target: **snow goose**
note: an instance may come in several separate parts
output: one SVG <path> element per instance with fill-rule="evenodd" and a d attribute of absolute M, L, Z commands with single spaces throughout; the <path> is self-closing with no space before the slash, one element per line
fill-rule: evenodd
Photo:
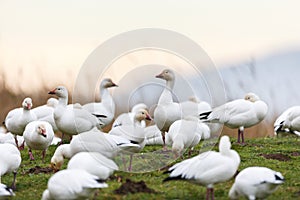
<path fill-rule="evenodd" d="M 172 70 L 168 69 L 164 69 L 159 75 L 155 76 L 166 81 L 166 85 L 160 97 L 156 108 L 154 111 L 154 121 L 157 126 L 161 132 L 162 136 L 164 149 L 166 150 L 165 137 L 165 132 L 167 132 L 171 124 L 175 121 L 181 118 L 180 105 L 177 103 L 173 102 L 172 92 L 175 82 L 175 74 Z"/>
<path fill-rule="evenodd" d="M 229 192 L 230 199 L 237 199 L 240 197 L 245 197 L 251 200 L 260 199 L 264 199 L 271 194 L 276 191 L 277 187 L 284 182 L 284 178 L 280 172 L 277 172 L 265 167 L 248 167 L 240 172 L 236 177 L 234 183 Z"/>
<path fill-rule="evenodd" d="M 147 120 L 151 120 L 151 118 L 148 112 L 144 109 L 137 110 L 134 116 L 134 124 L 130 125 L 125 125 L 119 126 L 112 128 L 109 132 L 110 135 L 114 135 L 119 136 L 125 138 L 129 140 L 133 143 L 138 145 L 139 147 L 135 148 L 137 149 L 132 148 L 128 151 L 123 152 L 130 155 L 130 161 L 128 171 L 131 171 L 131 169 L 133 154 L 136 153 L 140 152 L 144 147 L 146 143 L 145 136 L 144 128 L 142 124 L 141 125 L 141 121 Z"/>
<path fill-rule="evenodd" d="M 17 136 L 17 135 L 22 136 L 26 126 L 29 122 L 37 120 L 37 119 L 36 115 L 32 112 L 31 113 L 32 103 L 32 99 L 28 97 L 24 99 L 22 103 L 22 108 L 17 108 L 9 112 L 5 119 L 5 125 L 8 131 L 15 135 L 15 141 L 18 148 L 19 146 Z M 24 149 L 24 142 L 23 142 L 20 147 L 20 149 Z"/>
<path fill-rule="evenodd" d="M 34 157 L 32 153 L 32 150 L 42 150 L 42 160 L 44 161 L 45 156 L 46 152 L 52 141 L 54 136 L 54 133 L 51 124 L 45 121 L 35 121 L 28 123 L 23 134 L 24 138 L 25 141 L 29 149 L 29 152 L 30 160 L 34 160 Z"/>
<path fill-rule="evenodd" d="M 100 85 L 100 94 L 101 102 L 94 102 L 83 105 L 83 109 L 87 110 L 88 111 L 93 114 L 98 114 L 107 116 L 105 117 L 107 118 L 100 118 L 100 119 L 103 123 L 103 127 L 111 123 L 114 117 L 115 113 L 115 103 L 111 95 L 108 90 L 108 88 L 114 87 L 118 87 L 117 86 L 110 78 L 105 78 L 107 79 L 103 79 Z"/>
<path fill-rule="evenodd" d="M 54 110 L 57 104 L 58 104 L 58 100 L 54 98 L 49 98 L 46 105 L 43 105 L 32 109 L 32 110 L 35 114 L 36 115 L 38 120 L 41 121 L 45 121 L 51 124 L 52 127 L 54 132 L 57 132 L 58 130 L 57 126 L 56 125 L 54 119 Z"/>
<path fill-rule="evenodd" d="M 16 179 L 17 171 L 21 163 L 21 156 L 20 152 L 17 147 L 11 144 L 6 143 L 4 144 L 0 144 L 0 184 L 1 182 L 1 176 L 8 173 L 13 172 L 14 176 L 14 178 L 12 184 L 12 189 L 16 190 Z"/>
<path fill-rule="evenodd" d="M 257 95 L 253 93 L 247 93 L 244 99 L 239 99 L 232 101 L 220 106 L 213 109 L 212 111 L 203 113 L 200 114 L 200 119 L 209 122 L 214 122 L 221 123 L 225 125 L 230 128 L 238 128 L 238 143 L 240 143 L 240 138 L 242 138 L 242 143 L 244 143 L 244 128 L 247 128 L 257 124 L 264 119 L 268 111 L 268 107 L 266 103 L 259 99 Z"/>
<path fill-rule="evenodd" d="M 175 121 L 170 127 L 168 133 L 167 132 L 168 138 L 167 137 L 168 142 L 166 142 L 172 144 L 172 151 L 174 154 L 176 158 L 182 155 L 184 150 L 188 148 L 192 148 L 198 144 L 200 142 L 201 138 L 204 139 L 208 139 L 210 136 L 210 130 L 208 126 L 200 121 L 197 117 L 191 116 L 187 116 L 180 120 Z"/>
<path fill-rule="evenodd" d="M 49 92 L 49 94 L 53 94 L 59 97 L 58 101 L 59 101 L 58 105 L 55 107 L 54 112 L 54 118 L 56 125 L 63 135 L 66 134 L 71 136 L 74 135 L 90 130 L 95 127 L 101 128 L 101 124 L 102 124 L 98 119 L 98 118 L 87 111 L 78 107 L 79 106 L 67 106 L 68 98 L 68 90 L 63 86 L 59 86 L 53 90 Z"/>
<path fill-rule="evenodd" d="M 99 188 L 105 188 L 109 186 L 101 180 L 99 180 L 97 176 L 90 174 L 84 170 L 76 169 L 66 169 L 68 170 L 63 170 L 56 173 L 52 176 L 50 178 L 47 185 L 47 189 L 43 192 L 42 199 L 43 200 L 66 199 L 87 199 Z"/>
<path fill-rule="evenodd" d="M 94 175 L 98 177 L 99 179 L 104 180 L 108 179 L 110 175 L 112 175 L 114 171 L 119 169 L 115 162 L 112 160 L 108 158 L 97 152 L 79 152 L 72 157 L 68 163 L 67 168 L 68 169 L 81 169 L 86 171 L 89 173 Z"/>
<path fill-rule="evenodd" d="M 100 131 L 96 128 L 89 131 L 84 132 L 74 137 L 69 144 L 58 146 L 53 155 L 51 159 L 51 164 L 54 169 L 59 170 L 62 165 L 64 161 L 64 158 L 70 158 L 79 152 L 98 152 L 107 157 L 108 158 L 113 158 L 117 155 L 122 151 L 130 151 L 131 148 L 137 148 L 140 146 L 133 143 L 127 139 L 117 136 L 104 133 Z"/>
<path fill-rule="evenodd" d="M 283 131 L 286 132 L 291 132 L 297 135 L 298 136 L 300 136 L 300 106 L 293 106 L 285 111 L 278 117 L 274 123 L 274 131 L 276 136 L 277 134 L 278 133 Z"/>
<path fill-rule="evenodd" d="M 134 124 L 134 116 L 137 111 L 141 109 L 143 109 L 148 110 L 148 106 L 143 103 L 139 103 L 139 104 L 134 105 L 132 109 L 131 108 L 131 112 L 127 113 L 123 113 L 118 116 L 115 120 L 112 126 L 113 127 L 115 127 L 123 125 L 130 125 Z M 146 123 L 143 119 L 141 122 L 141 126 L 144 127 L 146 127 Z"/>
<path fill-rule="evenodd" d="M 0 184 L 0 199 L 4 198 L 5 199 L 8 197 L 13 196 L 15 195 L 12 189 L 5 185 L 1 183 Z"/>
<path fill-rule="evenodd" d="M 213 185 L 217 183 L 224 182 L 228 180 L 233 177 L 237 170 L 240 163 L 240 159 L 239 154 L 235 151 L 231 149 L 231 144 L 228 136 L 222 136 L 220 140 L 219 147 L 219 152 L 211 151 L 205 152 L 194 157 L 183 161 L 172 166 L 168 171 L 170 174 L 168 178 L 164 179 L 164 181 L 175 180 L 187 180 L 197 184 L 203 185 L 207 187 L 206 199 L 214 199 Z"/>

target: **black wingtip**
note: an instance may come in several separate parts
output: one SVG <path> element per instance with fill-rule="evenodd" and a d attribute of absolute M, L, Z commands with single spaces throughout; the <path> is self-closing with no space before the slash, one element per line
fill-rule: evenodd
<path fill-rule="evenodd" d="M 94 114 L 94 113 L 92 114 L 98 118 L 107 118 L 107 116 L 106 115 L 98 114 Z"/>
<path fill-rule="evenodd" d="M 105 183 L 105 180 L 101 179 L 100 179 L 95 180 L 99 183 Z"/>
<path fill-rule="evenodd" d="M 281 181 L 285 181 L 285 179 L 281 177 L 276 174 L 275 175 L 275 180 Z"/>
<path fill-rule="evenodd" d="M 168 181 L 181 180 L 186 180 L 183 178 L 179 175 L 180 176 L 172 177 L 168 177 L 163 180 L 163 183 Z"/>
<path fill-rule="evenodd" d="M 213 111 L 207 111 L 209 112 L 204 112 L 199 114 L 200 118 L 200 120 L 204 120 L 208 118 L 208 117 L 211 113 Z"/>

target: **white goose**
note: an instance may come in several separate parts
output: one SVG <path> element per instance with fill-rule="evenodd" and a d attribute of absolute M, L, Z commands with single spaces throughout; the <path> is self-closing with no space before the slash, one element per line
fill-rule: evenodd
<path fill-rule="evenodd" d="M 237 170 L 239 166 L 240 162 L 240 158 L 239 154 L 235 151 L 231 149 L 231 144 L 228 136 L 222 136 L 220 140 L 219 147 L 219 152 L 211 151 L 206 152 L 192 158 L 183 161 L 172 166 L 168 171 L 170 174 L 168 178 L 164 179 L 164 181 L 175 180 L 187 180 L 197 184 L 203 185 L 207 187 L 206 199 L 214 199 L 214 195 L 213 186 L 214 184 L 227 181 L 233 177 Z"/>
<path fill-rule="evenodd" d="M 188 148 L 192 148 L 198 144 L 200 142 L 201 138 L 204 139 L 208 139 L 210 136 L 210 130 L 208 126 L 200 121 L 197 117 L 189 116 L 187 116 L 180 120 L 175 121 L 170 127 L 168 133 L 167 132 L 168 137 L 166 138 L 168 144 L 169 142 L 172 146 L 172 152 L 174 153 L 175 157 L 178 157 L 182 155 L 184 150 Z"/>
<path fill-rule="evenodd" d="M 12 184 L 12 189 L 15 190 L 16 188 L 16 179 L 17 171 L 21 163 L 21 156 L 20 152 L 17 147 L 11 144 L 6 143 L 4 144 L 0 144 L 0 184 L 1 182 L 1 176 L 8 173 L 13 172 L 14 176 L 14 178 Z"/>
<path fill-rule="evenodd" d="M 131 169 L 133 154 L 136 153 L 140 152 L 144 147 L 146 143 L 145 133 L 144 128 L 141 122 L 145 120 L 151 120 L 151 118 L 147 110 L 143 109 L 137 110 L 134 116 L 134 124 L 129 125 L 125 125 L 119 126 L 112 128 L 109 132 L 110 135 L 114 135 L 122 137 L 127 139 L 133 143 L 138 145 L 140 147 L 128 149 L 130 150 L 123 153 L 130 154 L 130 161 L 128 171 L 131 171 Z"/>
<path fill-rule="evenodd" d="M 68 169 L 81 169 L 86 171 L 89 173 L 94 175 L 98 177 L 99 179 L 104 180 L 108 179 L 110 175 L 112 175 L 114 171 L 119 169 L 115 162 L 112 160 L 104 156 L 100 153 L 96 152 L 79 152 L 72 157 L 68 163 L 67 168 Z"/>
<path fill-rule="evenodd" d="M 32 103 L 32 99 L 28 97 L 24 99 L 22 103 L 22 108 L 17 108 L 9 112 L 5 119 L 5 125 L 8 131 L 15 135 L 15 141 L 18 148 L 19 146 L 17 136 L 17 135 L 22 136 L 26 126 L 29 122 L 37 120 L 37 119 L 36 115 L 32 112 L 31 113 Z M 24 142 L 23 142 L 20 147 L 20 149 L 24 149 Z"/>
<path fill-rule="evenodd" d="M 132 148 L 136 149 L 141 146 L 131 143 L 129 140 L 121 137 L 104 133 L 95 128 L 91 130 L 80 134 L 76 136 L 71 140 L 70 144 L 61 145 L 57 147 L 54 154 L 51 159 L 51 164 L 54 169 L 59 170 L 62 165 L 64 161 L 64 158 L 70 158 L 79 152 L 98 152 L 107 157 L 108 158 L 113 158 L 117 155 L 122 151 L 128 151 Z"/>
<path fill-rule="evenodd" d="M 90 130 L 95 127 L 101 128 L 101 124 L 102 124 L 98 119 L 98 118 L 87 111 L 78 107 L 79 106 L 67 106 L 68 100 L 68 90 L 63 86 L 59 86 L 53 90 L 48 93 L 50 94 L 54 94 L 59 97 L 58 101 L 59 101 L 58 105 L 55 107 L 54 114 L 54 119 L 57 126 L 60 131 L 64 134 L 70 135 L 70 136 L 79 134 L 80 133 Z"/>
<path fill-rule="evenodd" d="M 34 157 L 32 153 L 32 150 L 42 150 L 42 160 L 44 161 L 45 156 L 48 148 L 51 144 L 54 137 L 54 133 L 51 124 L 45 121 L 35 121 L 28 123 L 23 134 L 24 138 L 25 141 L 29 149 L 29 152 L 30 160 L 34 160 Z"/>
<path fill-rule="evenodd" d="M 175 75 L 173 71 L 169 69 L 165 69 L 158 75 L 155 77 L 162 79 L 166 81 L 166 85 L 160 97 L 156 108 L 154 112 L 154 121 L 157 126 L 161 132 L 164 146 L 164 149 L 166 149 L 165 138 L 165 134 L 169 129 L 170 125 L 175 121 L 181 118 L 180 105 L 177 103 L 173 102 L 172 92 L 175 82 Z"/>
<path fill-rule="evenodd" d="M 35 114 L 36 115 L 38 120 L 41 121 L 45 121 L 51 124 L 52 127 L 54 132 L 57 132 L 58 130 L 58 129 L 55 123 L 54 118 L 54 110 L 56 106 L 57 104 L 58 106 L 58 100 L 54 98 L 49 98 L 47 101 L 46 105 L 43 105 L 32 109 L 32 110 Z"/>
<path fill-rule="evenodd" d="M 236 177 L 234 183 L 229 192 L 230 199 L 237 199 L 240 197 L 245 197 L 250 200 L 261 199 L 265 199 L 271 194 L 276 191 L 276 190 L 280 184 L 284 183 L 284 178 L 281 173 L 270 169 L 265 167 L 248 167 L 240 172 Z"/>
<path fill-rule="evenodd" d="M 277 132 L 283 131 L 287 132 L 291 132 L 297 135 L 298 136 L 300 136 L 300 106 L 293 106 L 282 113 L 276 120 L 274 124 L 274 128 L 275 134 L 276 136 Z"/>
<path fill-rule="evenodd" d="M 240 143 L 240 136 L 242 139 L 242 143 L 244 143 L 244 128 L 247 128 L 257 124 L 263 120 L 267 114 L 268 108 L 267 104 L 261 100 L 259 98 L 256 94 L 252 93 L 247 93 L 244 99 L 239 99 L 232 101 L 220 106 L 213 109 L 212 111 L 200 114 L 200 119 L 204 120 L 207 122 L 214 122 L 221 123 L 225 125 L 230 128 L 238 128 L 238 143 Z"/>
<path fill-rule="evenodd" d="M 0 199 L 4 198 L 5 199 L 8 197 L 13 196 L 15 195 L 12 189 L 5 185 L 1 183 L 0 184 Z"/>
<path fill-rule="evenodd" d="M 117 86 L 111 79 L 107 78 L 105 79 L 103 79 L 100 85 L 100 94 L 101 102 L 95 103 L 97 102 L 94 102 L 83 105 L 83 109 L 87 110 L 88 111 L 93 114 L 97 114 L 104 115 L 107 117 L 99 119 L 103 122 L 102 128 L 103 127 L 111 123 L 115 115 L 115 103 L 111 95 L 108 90 L 108 88 L 114 87 L 118 87 Z"/>
<path fill-rule="evenodd" d="M 200 113 L 211 111 L 212 108 L 211 108 L 210 104 L 204 101 L 200 101 L 197 97 L 193 96 L 189 98 L 189 100 L 182 102 L 180 102 L 180 106 L 182 111 L 183 116 L 189 116 L 191 115 L 197 117 L 199 114 Z"/>
<path fill-rule="evenodd" d="M 101 180 L 99 180 L 97 176 L 90 174 L 84 170 L 76 169 L 66 169 L 68 170 L 63 170 L 56 173 L 49 178 L 47 189 L 43 192 L 42 199 L 43 200 L 66 199 L 87 199 L 99 188 L 105 188 L 109 186 Z"/>
<path fill-rule="evenodd" d="M 148 110 L 148 106 L 143 103 L 139 103 L 134 106 L 133 107 L 129 113 L 123 113 L 118 116 L 115 120 L 112 126 L 113 127 L 115 127 L 125 125 L 130 125 L 134 124 L 134 116 L 137 111 L 141 109 L 143 109 Z M 141 122 L 141 126 L 144 127 L 146 127 L 146 123 L 143 119 Z"/>

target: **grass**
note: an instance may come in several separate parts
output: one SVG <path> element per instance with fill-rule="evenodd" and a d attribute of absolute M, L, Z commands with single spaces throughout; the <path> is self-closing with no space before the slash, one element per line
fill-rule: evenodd
<path fill-rule="evenodd" d="M 271 137 L 247 140 L 247 145 L 243 146 L 235 144 L 235 138 L 231 138 L 233 143 L 232 148 L 236 150 L 240 155 L 241 159 L 241 163 L 239 167 L 239 171 L 250 166 L 264 166 L 273 169 L 282 173 L 286 180 L 269 199 L 300 199 L 300 140 L 292 136 L 280 138 Z M 162 173 L 166 170 L 164 169 L 141 173 L 129 173 L 120 171 L 116 171 L 112 177 L 107 181 L 109 187 L 101 190 L 98 195 L 97 199 L 171 199 L 204 199 L 206 190 L 205 187 L 196 185 L 182 181 L 177 181 L 162 183 L 162 180 L 169 175 Z M 12 199 L 40 199 L 43 191 L 47 186 L 47 181 L 52 174 L 32 174 L 28 173 L 29 169 L 36 166 L 46 167 L 49 165 L 50 159 L 56 147 L 52 145 L 48 150 L 45 163 L 41 162 L 40 152 L 34 152 L 36 161 L 29 161 L 29 157 L 26 148 L 22 153 L 22 163 L 17 176 L 17 185 L 16 196 Z M 144 154 L 135 157 L 134 169 L 147 166 L 150 170 L 156 167 L 158 168 L 166 165 L 170 166 L 181 159 L 174 161 L 166 155 L 159 158 L 161 146 L 148 146 L 143 150 Z M 154 189 L 157 193 L 153 194 L 141 193 L 122 195 L 118 195 L 114 194 L 114 190 L 120 187 L 120 185 L 128 178 L 134 181 L 139 181 L 143 180 L 149 188 Z M 227 182 L 215 185 L 215 195 L 216 199 L 228 199 L 228 191 L 233 183 L 233 179 Z M 212 149 L 217 149 L 213 140 L 201 142 L 193 152 L 192 156 L 197 155 L 199 151 L 204 151 Z M 288 161 L 281 161 L 273 159 L 266 159 L 261 154 L 276 154 L 285 155 Z M 6 184 L 10 184 L 12 180 L 12 174 L 2 176 L 2 182 Z M 65 169 L 67 161 L 63 166 Z M 157 153 L 149 153 L 154 151 Z M 142 168 L 138 170 L 142 171 Z"/>

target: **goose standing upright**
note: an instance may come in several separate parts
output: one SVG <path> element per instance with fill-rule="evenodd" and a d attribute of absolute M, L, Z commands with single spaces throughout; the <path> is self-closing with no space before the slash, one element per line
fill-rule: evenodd
<path fill-rule="evenodd" d="M 62 139 L 65 133 L 66 134 L 70 136 L 79 134 L 80 133 L 93 129 L 95 127 L 101 128 L 102 123 L 100 122 L 98 118 L 87 111 L 77 106 L 67 106 L 68 100 L 68 90 L 63 86 L 59 86 L 53 90 L 49 92 L 49 94 L 53 94 L 59 97 L 58 101 L 59 101 L 58 105 L 55 107 L 54 114 L 54 118 L 57 128 L 63 133 Z"/>
<path fill-rule="evenodd" d="M 238 143 L 240 143 L 240 137 L 242 140 L 242 145 L 244 142 L 244 128 L 247 128 L 257 124 L 263 120 L 267 114 L 268 108 L 267 104 L 259 98 L 256 94 L 252 93 L 247 93 L 244 99 L 239 99 L 226 103 L 225 104 L 215 108 L 212 111 L 203 113 L 200 114 L 200 119 L 209 122 L 215 122 L 223 124 L 230 128 L 238 128 Z"/>
<path fill-rule="evenodd" d="M 101 102 L 94 102 L 83 105 L 83 109 L 84 109 L 90 112 L 90 113 L 98 115 L 98 114 L 107 116 L 104 118 L 100 118 L 100 119 L 103 123 L 102 127 L 103 127 L 111 123 L 115 115 L 115 103 L 111 95 L 108 90 L 108 88 L 114 87 L 118 87 L 117 86 L 110 78 L 107 78 L 103 79 L 100 85 L 100 94 Z"/>
<path fill-rule="evenodd" d="M 29 152 L 30 160 L 34 160 L 34 157 L 32 153 L 32 150 L 42 150 L 42 160 L 44 161 L 45 156 L 46 152 L 52 141 L 54 137 L 54 133 L 51 124 L 45 121 L 34 121 L 27 124 L 23 135 L 26 143 L 29 148 Z"/>
<path fill-rule="evenodd" d="M 146 138 L 144 128 L 141 122 L 145 120 L 151 120 L 151 118 L 148 112 L 144 109 L 141 109 L 135 112 L 134 119 L 133 118 L 134 123 L 131 125 L 125 125 L 119 126 L 112 128 L 109 132 L 110 135 L 114 135 L 119 136 L 125 138 L 129 140 L 133 143 L 138 145 L 138 148 L 132 148 L 128 151 L 124 151 L 124 153 L 129 154 L 130 154 L 130 160 L 129 164 L 128 171 L 131 171 L 132 161 L 134 152 L 135 153 L 137 153 L 141 151 L 144 147 L 146 143 Z"/>
<path fill-rule="evenodd" d="M 47 189 L 43 193 L 42 200 L 65 199 L 89 199 L 96 189 L 101 188 L 105 188 L 109 186 L 97 177 L 97 176 L 90 174 L 84 170 L 76 169 L 69 169 L 63 170 L 58 172 L 51 176 L 48 182 Z"/>
<path fill-rule="evenodd" d="M 237 170 L 239 166 L 240 162 L 240 158 L 239 154 L 235 151 L 231 149 L 231 144 L 228 136 L 222 136 L 220 140 L 219 147 L 219 152 L 211 151 L 206 152 L 199 154 L 199 155 L 176 164 L 167 170 L 170 174 L 168 178 L 164 179 L 164 181 L 177 180 L 187 180 L 193 183 L 203 185 L 207 187 L 206 199 L 214 199 L 214 193 L 213 186 L 214 184 L 227 181 L 233 177 Z"/>
<path fill-rule="evenodd" d="M 258 198 L 261 199 L 265 199 L 271 194 L 276 191 L 276 190 L 280 184 L 284 183 L 284 178 L 281 173 L 270 169 L 265 167 L 248 167 L 240 172 L 236 177 L 234 183 L 229 192 L 230 199 L 237 199 L 240 197 L 245 197 L 250 200 L 254 200 Z"/>
<path fill-rule="evenodd" d="M 1 176 L 8 173 L 13 172 L 14 176 L 11 188 L 14 190 L 16 189 L 16 179 L 17 171 L 21 163 L 21 156 L 20 152 L 17 147 L 11 144 L 7 143 L 3 144 L 0 144 L 0 184 L 1 182 Z"/>
<path fill-rule="evenodd" d="M 175 82 L 175 74 L 172 70 L 168 69 L 164 69 L 159 75 L 155 76 L 166 81 L 166 85 L 160 97 L 156 108 L 154 112 L 154 122 L 161 132 L 163 141 L 163 146 L 166 151 L 165 134 L 169 129 L 170 125 L 175 121 L 181 118 L 180 105 L 177 103 L 173 102 L 172 92 Z"/>
<path fill-rule="evenodd" d="M 31 98 L 28 97 L 23 100 L 22 104 L 22 108 L 17 108 L 9 112 L 5 119 L 5 125 L 8 131 L 15 135 L 15 138 L 16 146 L 20 148 L 21 150 L 24 149 L 24 142 L 23 142 L 20 147 L 18 143 L 17 135 L 22 136 L 25 129 L 26 125 L 30 122 L 37 120 L 37 119 L 36 115 L 32 112 L 31 111 L 32 106 L 33 106 Z"/>

